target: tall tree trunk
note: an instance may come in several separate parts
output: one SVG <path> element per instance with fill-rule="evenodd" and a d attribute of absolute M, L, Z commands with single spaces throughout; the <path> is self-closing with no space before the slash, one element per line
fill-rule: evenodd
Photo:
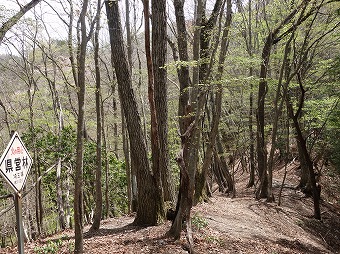
<path fill-rule="evenodd" d="M 284 169 L 284 174 L 278 196 L 278 206 L 281 206 L 281 202 L 282 192 L 285 182 L 287 175 L 287 169 L 289 161 L 289 154 L 290 138 L 290 127 L 289 118 L 289 114 L 287 111 L 285 122 L 286 122 L 285 126 L 286 131 L 285 140 L 285 147 L 287 152 L 284 155 L 284 164 L 285 162 Z M 285 100 L 287 99 L 285 98 L 284 98 Z"/>
<path fill-rule="evenodd" d="M 193 38 L 193 44 L 192 48 L 193 60 L 198 62 L 200 58 L 200 38 L 201 36 L 202 18 L 205 4 L 203 3 L 206 2 L 202 0 L 199 0 L 195 1 L 195 26 Z M 194 103 L 196 102 L 198 93 L 197 89 L 194 89 L 195 85 L 199 84 L 199 68 L 198 64 L 193 66 L 192 71 L 192 86 L 189 91 L 189 106 L 190 104 L 192 108 Z"/>
<path fill-rule="evenodd" d="M 320 192 L 317 187 L 314 170 L 313 167 L 313 163 L 308 152 L 305 139 L 303 136 L 298 120 L 298 116 L 302 108 L 302 107 L 304 100 L 304 95 L 305 91 L 303 87 L 301 81 L 300 84 L 301 94 L 299 108 L 296 114 L 294 114 L 293 107 L 291 102 L 289 96 L 287 96 L 287 109 L 293 121 L 296 132 L 296 136 L 297 142 L 299 142 L 301 145 L 303 155 L 308 167 L 311 185 L 312 187 L 313 200 L 314 206 L 314 218 L 320 220 L 321 220 L 320 203 Z"/>
<path fill-rule="evenodd" d="M 137 194 L 136 189 L 134 192 L 133 187 L 136 186 L 132 184 L 133 178 L 133 171 L 132 164 L 130 158 L 129 145 L 129 141 L 127 137 L 126 122 L 125 122 L 123 110 L 122 111 L 122 126 L 123 144 L 123 148 L 125 160 L 127 179 L 127 190 L 129 206 L 128 207 L 128 212 L 136 212 L 137 208 L 137 195 L 133 195 L 133 193 Z M 129 0 L 125 0 L 125 6 L 126 12 L 125 16 L 126 24 L 126 32 L 127 50 L 128 64 L 129 62 L 130 72 L 132 72 L 133 63 L 132 62 L 132 52 L 133 54 L 132 42 L 130 22 L 130 7 Z"/>
<path fill-rule="evenodd" d="M 186 129 L 185 124 L 185 109 L 189 102 L 189 94 L 188 89 L 190 82 L 189 73 L 189 69 L 188 65 L 184 64 L 180 64 L 177 69 L 177 73 L 180 85 L 179 104 L 178 109 L 179 123 L 180 133 L 185 133 Z M 174 4 L 176 20 L 177 32 L 177 42 L 178 46 L 179 58 L 181 62 L 188 62 L 189 60 L 188 51 L 187 38 L 186 23 L 184 13 L 184 1 L 180 0 L 174 0 Z"/>
<path fill-rule="evenodd" d="M 38 208 L 36 211 L 37 227 L 39 236 L 42 232 L 43 224 L 43 219 L 44 213 L 42 197 L 42 192 L 41 181 L 35 181 L 37 182 L 36 189 L 36 200 L 38 203 Z M 41 171 L 39 159 L 36 162 L 38 174 L 38 180 L 41 176 Z"/>
<path fill-rule="evenodd" d="M 136 212 L 137 210 L 137 187 L 134 183 L 135 176 L 136 174 L 133 167 L 132 158 L 130 159 L 129 145 L 128 134 L 123 109 L 122 110 L 122 127 L 123 145 L 123 149 L 125 160 L 126 169 L 127 181 L 127 190 L 129 205 L 129 209 L 128 207 L 129 212 Z"/>
<path fill-rule="evenodd" d="M 283 27 L 291 21 L 300 10 L 303 10 L 299 18 L 290 29 L 289 32 L 290 32 L 294 29 L 305 20 L 305 16 L 302 15 L 308 4 L 309 0 L 304 1 L 289 13 L 279 24 L 276 28 L 270 31 L 267 37 L 263 48 L 261 57 L 262 61 L 260 71 L 260 79 L 258 91 L 257 114 L 257 150 L 258 168 L 260 180 L 260 185 L 256 192 L 256 198 L 268 198 L 268 184 L 267 161 L 267 149 L 265 139 L 265 134 L 264 130 L 265 124 L 265 99 L 268 87 L 267 86 L 267 74 L 271 51 L 274 42 L 276 43 L 288 34 L 287 32 L 280 36 L 280 38 L 276 38 L 279 33 Z"/>
<path fill-rule="evenodd" d="M 154 83 L 154 96 L 156 115 L 156 119 L 158 126 L 158 134 L 160 158 L 159 159 L 159 168 L 162 179 L 162 184 L 164 191 L 164 201 L 168 201 L 175 203 L 176 198 L 175 195 L 175 185 L 172 173 L 169 167 L 168 138 L 168 107 L 167 103 L 168 99 L 167 92 L 167 72 L 165 67 L 167 50 L 167 41 L 166 4 L 166 0 L 152 0 L 152 51 Z"/>
<path fill-rule="evenodd" d="M 182 228 L 182 219 L 185 218 L 187 226 L 187 237 L 190 247 L 190 251 L 193 252 L 193 244 L 191 228 L 191 221 L 190 214 L 193 202 L 195 187 L 195 182 L 196 170 L 198 162 L 198 151 L 200 136 L 200 132 L 199 127 L 202 120 L 202 114 L 205 103 L 205 93 L 198 88 L 199 80 L 199 71 L 198 67 L 194 67 L 193 72 L 193 82 L 195 87 L 190 96 L 189 96 L 192 100 L 189 99 L 188 104 L 184 105 L 180 105 L 179 113 L 185 108 L 184 114 L 185 118 L 182 119 L 181 130 L 182 147 L 177 158 L 177 162 L 180 168 L 180 186 L 179 199 L 177 203 L 176 213 L 176 217 L 168 233 L 178 239 Z M 193 54 L 194 60 L 199 60 L 200 46 L 200 34 L 202 17 L 204 9 L 204 5 L 203 1 L 199 0 L 197 4 L 196 28 L 194 35 L 194 39 Z M 176 26 L 181 29 L 180 36 L 183 35 L 185 24 L 182 23 L 184 20 L 182 3 L 174 1 L 176 11 L 176 20 L 182 22 Z M 188 74 L 187 70 L 182 68 L 181 85 L 185 85 L 188 79 L 186 74 Z M 186 57 L 187 52 L 183 51 L 180 57 Z M 195 111 L 195 116 L 188 117 Z M 184 102 L 183 98 L 180 98 L 180 103 Z M 219 0 L 214 6 L 218 6 Z M 214 7 L 214 13 L 217 10 Z M 177 40 L 183 39 L 181 37 Z"/>
<path fill-rule="evenodd" d="M 126 31 L 127 49 L 127 53 L 128 61 L 130 69 L 131 71 L 133 66 L 132 59 L 132 55 L 133 51 L 132 46 L 131 29 L 130 24 L 130 7 L 129 0 L 125 0 L 125 9 L 126 9 L 125 13 Z"/>
<path fill-rule="evenodd" d="M 227 52 L 228 46 L 228 36 L 231 23 L 232 15 L 232 5 L 231 0 L 227 0 L 227 9 L 225 25 L 224 25 L 222 38 L 221 43 L 221 47 L 218 64 L 218 72 L 216 78 L 218 83 L 215 95 L 216 96 L 215 103 L 215 108 L 212 109 L 213 114 L 212 121 L 212 125 L 211 130 L 209 134 L 208 143 L 202 168 L 202 178 L 197 184 L 195 192 L 195 200 L 197 201 L 205 197 L 206 180 L 209 166 L 210 167 L 212 162 L 213 150 L 215 146 L 216 137 L 218 134 L 218 129 L 222 108 L 222 101 L 223 89 L 222 84 L 220 81 L 222 77 L 224 69 L 224 64 Z"/>
<path fill-rule="evenodd" d="M 267 152 L 266 147 L 264 127 L 265 123 L 265 108 L 264 110 L 265 102 L 265 98 L 267 91 L 267 72 L 269 61 L 271 49 L 273 41 L 273 34 L 270 32 L 266 39 L 265 44 L 262 51 L 262 61 L 260 73 L 260 79 L 258 91 L 258 100 L 257 104 L 258 108 L 257 111 L 257 136 L 256 134 L 257 142 L 257 150 L 258 168 L 260 181 L 260 185 L 256 193 L 256 198 L 267 198 L 268 183 L 267 166 Z"/>
<path fill-rule="evenodd" d="M 165 215 L 164 204 L 164 199 L 163 186 L 161 174 L 160 163 L 160 158 L 162 155 L 160 149 L 159 135 L 158 120 L 158 113 L 156 107 L 155 100 L 154 77 L 153 61 L 151 53 L 150 32 L 150 27 L 149 0 L 143 0 L 144 11 L 145 31 L 145 44 L 146 58 L 148 74 L 148 96 L 150 108 L 151 120 L 151 133 L 152 167 L 153 177 L 155 181 L 156 185 L 156 189 L 155 197 L 158 199 L 154 201 L 156 201 L 157 211 L 164 219 Z M 157 18 L 158 14 L 155 14 L 155 18 Z M 158 24 L 155 24 L 157 26 L 152 29 L 156 29 Z M 159 53 L 156 49 L 156 54 Z M 157 20 L 158 23 L 161 20 Z M 158 36 L 162 36 L 159 33 Z"/>
<path fill-rule="evenodd" d="M 268 192 L 267 201 L 270 202 L 274 201 L 274 196 L 272 192 L 272 181 L 274 162 L 274 153 L 276 148 L 276 144 L 279 118 L 282 113 L 282 110 L 284 103 L 285 98 L 287 93 L 288 85 L 290 81 L 289 79 L 290 73 L 288 66 L 289 65 L 288 61 L 289 61 L 288 57 L 289 57 L 291 45 L 290 45 L 292 40 L 294 36 L 294 33 L 292 33 L 285 46 L 284 55 L 282 64 L 279 76 L 278 84 L 275 98 L 274 99 L 274 116 L 272 128 L 271 142 L 271 146 L 268 161 Z M 282 86 L 283 93 L 281 101 L 279 102 L 281 95 L 281 88 Z M 283 85 L 283 78 L 285 75 L 285 81 Z"/>
<path fill-rule="evenodd" d="M 109 218 L 110 216 L 110 209 L 109 190 L 109 178 L 110 180 L 109 171 L 109 165 L 108 152 L 107 154 L 108 149 L 106 135 L 105 129 L 104 110 L 103 100 L 101 96 L 101 127 L 102 137 L 104 152 L 102 155 L 104 160 L 105 174 L 105 209 L 104 214 L 105 218 Z"/>
<path fill-rule="evenodd" d="M 73 227 L 71 217 L 71 213 L 70 196 L 70 188 L 71 190 L 70 183 L 70 179 L 73 172 L 72 173 L 72 169 L 71 165 L 68 169 L 67 176 L 66 175 L 65 193 L 65 201 L 66 215 L 66 219 L 65 217 L 67 227 L 71 228 Z"/>
<path fill-rule="evenodd" d="M 255 182 L 255 156 L 254 140 L 253 119 L 254 104 L 253 102 L 254 98 L 253 91 L 253 83 L 251 82 L 250 86 L 251 92 L 250 90 L 249 101 L 249 138 L 250 142 L 249 147 L 249 172 L 250 170 L 249 180 L 247 186 L 247 188 L 253 187 Z M 251 67 L 249 72 L 252 77 L 253 73 L 253 68 Z"/>
<path fill-rule="evenodd" d="M 303 151 L 302 144 L 296 140 L 297 141 L 296 144 L 298 149 L 298 153 L 300 165 L 300 179 L 299 183 L 297 187 L 303 190 L 304 190 L 305 193 L 312 193 L 312 188 L 311 184 L 309 171 L 308 167 L 307 162 L 303 153 Z M 301 116 L 297 117 L 300 118 L 300 117 Z"/>
<path fill-rule="evenodd" d="M 180 171 L 180 183 L 177 203 L 176 208 L 176 215 L 171 227 L 167 234 L 179 240 L 182 229 L 182 222 L 183 220 L 190 211 L 191 207 L 189 203 L 189 188 L 192 188 L 194 178 L 190 179 L 187 165 L 188 151 L 190 132 L 189 127 L 193 120 L 190 114 L 192 113 L 189 104 L 189 92 L 188 90 L 190 81 L 189 74 L 189 69 L 187 65 L 183 65 L 181 64 L 177 70 L 178 77 L 180 85 L 179 106 L 178 110 L 180 131 L 181 135 L 181 149 L 177 158 L 176 158 Z M 178 34 L 177 39 L 180 61 L 188 62 L 189 58 L 188 56 L 186 23 L 184 13 L 184 1 L 178 0 L 174 0 L 175 14 L 176 18 L 177 32 Z"/>
<path fill-rule="evenodd" d="M 75 234 L 75 247 L 74 254 L 83 253 L 83 217 L 84 213 L 83 200 L 83 162 L 84 152 L 83 148 L 84 144 L 85 106 L 85 66 L 86 48 L 87 42 L 86 25 L 85 18 L 88 4 L 88 0 L 84 0 L 79 19 L 80 25 L 81 40 L 80 42 L 77 61 L 77 69 L 78 73 L 77 77 L 78 85 L 78 108 L 77 131 L 76 163 L 75 178 L 74 203 L 74 212 Z"/>
<path fill-rule="evenodd" d="M 249 138 L 250 142 L 249 147 L 249 171 L 250 169 L 249 181 L 247 185 L 247 188 L 254 186 L 255 180 L 255 160 L 254 153 L 255 155 L 254 144 L 254 139 L 253 120 L 254 104 L 253 81 L 250 81 L 250 85 L 249 106 L 249 126 L 248 124 L 249 132 Z M 252 0 L 249 0 L 248 7 L 248 23 L 249 21 L 248 28 L 248 53 L 251 58 L 253 57 L 253 42 L 252 37 L 253 39 L 252 20 Z M 253 67 L 249 67 L 249 77 L 253 77 Z"/>
<path fill-rule="evenodd" d="M 99 64 L 99 40 L 100 20 L 101 0 L 98 0 L 97 3 L 96 26 L 94 37 L 94 54 L 95 68 L 96 90 L 95 94 L 96 100 L 96 110 L 97 132 L 96 160 L 96 167 L 95 190 L 95 210 L 94 214 L 93 223 L 91 227 L 92 230 L 98 230 L 100 226 L 100 222 L 102 217 L 102 160 L 102 125 L 101 127 L 102 121 L 102 113 L 101 106 L 102 102 L 101 97 L 101 80 Z"/>
<path fill-rule="evenodd" d="M 149 162 L 147 156 L 146 146 L 136 99 L 133 92 L 131 76 L 127 59 L 124 47 L 123 34 L 120 19 L 119 9 L 117 1 L 107 1 L 105 2 L 107 14 L 111 48 L 112 58 L 116 73 L 120 98 L 126 121 L 131 145 L 131 157 L 135 159 L 137 170 L 138 204 L 136 217 L 134 223 L 137 225 L 155 225 L 165 216 L 159 212 L 159 201 L 156 181 L 150 172 Z"/>
<path fill-rule="evenodd" d="M 197 127 L 202 126 L 203 116 L 203 109 L 207 100 L 207 88 L 202 88 L 201 84 L 209 85 L 210 71 L 209 60 L 214 59 L 214 53 L 211 49 L 212 30 L 216 23 L 223 1 L 216 0 L 213 10 L 208 20 L 206 17 L 206 9 L 201 9 L 202 20 L 200 36 L 200 48 L 199 55 L 202 62 L 199 67 L 198 83 L 194 83 L 194 94 L 198 94 L 196 104 L 193 104 L 196 112 L 198 121 L 195 126 Z M 195 168 L 196 172 L 195 194 L 194 201 L 195 204 L 199 202 L 205 185 L 207 169 L 211 165 L 212 150 L 215 140 L 214 136 L 216 137 L 218 127 L 218 123 L 213 128 L 217 130 L 212 132 L 209 142 L 214 142 L 209 144 L 205 164 L 202 168 L 198 167 L 198 152 L 201 140 L 201 131 L 194 129 L 192 139 L 194 144 L 191 148 L 189 163 L 189 169 Z M 227 39 L 228 29 L 224 29 L 225 43 Z M 231 16 L 226 19 L 226 26 L 230 25 Z M 222 54 L 219 61 L 224 60 Z M 220 65 L 220 71 L 223 71 L 223 67 Z M 221 89 L 217 89 L 217 92 L 222 92 Z M 219 118 L 220 112 L 215 115 Z M 226 44 L 221 47 L 227 47 L 227 44 Z M 223 98 L 218 95 L 218 98 Z"/>

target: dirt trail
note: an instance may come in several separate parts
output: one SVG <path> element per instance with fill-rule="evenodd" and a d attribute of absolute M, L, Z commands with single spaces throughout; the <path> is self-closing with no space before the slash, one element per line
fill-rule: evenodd
<path fill-rule="evenodd" d="M 313 212 L 312 200 L 293 188 L 298 182 L 293 168 L 291 168 L 283 191 L 281 207 L 274 203 L 268 203 L 263 200 L 254 200 L 254 189 L 245 189 L 247 178 L 246 173 L 238 176 L 236 198 L 231 198 L 224 194 L 214 194 L 209 203 L 199 204 L 192 211 L 195 249 L 196 253 L 213 253 L 217 254 L 224 253 L 267 253 L 271 254 L 278 253 L 336 253 L 340 253 L 340 210 L 327 202 L 321 201 L 322 221 L 318 221 L 312 218 Z M 154 227 L 142 228 L 131 226 L 134 217 L 124 216 L 103 221 L 100 229 L 97 233 L 88 232 L 89 227 L 85 227 L 84 242 L 85 252 L 90 254 L 115 253 L 137 254 L 142 253 L 165 253 L 169 254 L 182 253 L 187 253 L 187 243 L 183 232 L 181 238 L 177 241 L 164 237 L 170 226 L 170 222 Z M 55 253 L 71 253 L 74 244 L 73 231 L 69 230 L 57 235 L 43 240 L 25 244 L 25 253 L 38 253 L 37 249 L 43 250 L 54 241 L 62 240 Z M 283 175 L 282 171 L 276 171 L 274 177 L 274 194 L 276 198 L 282 180 L 278 177 Z M 0 249 L 0 253 L 17 253 L 15 248 Z"/>
<path fill-rule="evenodd" d="M 233 248 L 225 250 L 223 253 L 261 253 L 333 253 L 334 250 L 328 250 L 322 237 L 318 237 L 307 231 L 304 228 L 303 216 L 297 211 L 287 207 L 279 207 L 275 204 L 257 201 L 252 198 L 235 198 L 233 199 L 220 196 L 216 196 L 211 199 L 212 204 L 203 204 L 193 210 L 205 218 L 206 218 L 210 229 L 215 230 L 217 235 L 227 243 L 231 241 Z M 309 213 L 312 214 L 312 209 Z M 313 219 L 309 218 L 308 219 L 313 221 Z"/>

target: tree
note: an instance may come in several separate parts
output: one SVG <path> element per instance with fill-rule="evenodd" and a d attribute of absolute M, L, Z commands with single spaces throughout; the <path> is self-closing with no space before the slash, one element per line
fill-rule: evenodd
<path fill-rule="evenodd" d="M 206 103 L 209 89 L 207 89 L 211 84 L 210 75 L 212 66 L 210 64 L 210 60 L 214 58 L 215 54 L 211 47 L 213 35 L 212 31 L 217 21 L 223 1 L 216 0 L 213 9 L 209 18 L 206 15 L 206 3 L 199 1 L 197 8 L 197 21 L 196 26 L 200 28 L 199 41 L 196 46 L 199 46 L 199 62 L 198 69 L 193 71 L 193 81 L 194 85 L 192 95 L 192 109 L 195 115 L 195 123 L 190 136 L 190 151 L 188 160 L 187 160 L 189 172 L 192 172 L 190 177 L 196 180 L 194 187 L 195 191 L 194 202 L 195 204 L 206 197 L 201 196 L 202 192 L 200 190 L 205 184 L 205 174 L 200 167 L 198 167 L 198 153 L 202 137 L 202 133 L 200 129 L 202 125 L 204 117 L 204 107 Z M 204 87 L 200 84 L 206 85 Z"/>
<path fill-rule="evenodd" d="M 246 50 L 251 60 L 255 55 L 257 50 L 254 45 L 258 44 L 257 40 L 258 36 L 255 31 L 258 29 L 258 18 L 256 18 L 255 26 L 254 28 L 253 21 L 253 13 L 255 8 L 252 6 L 257 4 L 250 0 L 248 2 L 248 14 L 243 6 L 241 1 L 237 1 L 237 8 L 242 17 L 243 24 L 242 27 L 242 35 L 245 41 Z M 254 67 L 252 64 L 249 68 L 250 87 L 249 100 L 249 122 L 248 126 L 249 130 L 249 162 L 250 172 L 249 181 L 247 185 L 248 188 L 253 187 L 255 182 L 255 150 L 254 128 L 253 124 L 254 120 L 254 91 L 253 93 L 254 81 L 252 80 L 254 73 Z"/>
<path fill-rule="evenodd" d="M 179 125 L 181 137 L 181 148 L 176 159 L 178 165 L 180 169 L 180 184 L 177 201 L 175 218 L 169 231 L 168 234 L 176 239 L 179 239 L 182 228 L 182 222 L 185 217 L 188 224 L 190 219 L 190 210 L 192 205 L 189 200 L 193 198 L 192 193 L 189 189 L 190 187 L 193 192 L 194 184 L 194 174 L 190 180 L 190 178 L 186 160 L 188 157 L 188 141 L 191 131 L 190 127 L 193 119 L 190 117 L 191 109 L 189 105 L 189 93 L 188 89 L 190 84 L 189 69 L 188 65 L 184 64 L 180 64 L 177 70 L 178 79 L 180 84 L 178 113 L 179 119 Z M 179 60 L 184 63 L 189 61 L 187 35 L 184 12 L 184 1 L 178 0 L 174 0 L 177 31 L 177 41 L 179 53 Z M 190 228 L 190 223 L 187 229 L 187 234 L 190 245 L 192 245 Z M 173 53 L 176 48 L 173 44 Z"/>
<path fill-rule="evenodd" d="M 164 208 L 164 196 L 162 182 L 160 166 L 160 158 L 161 156 L 160 151 L 159 134 L 157 114 L 155 103 L 154 78 L 154 74 L 153 63 L 151 54 L 150 41 L 150 25 L 149 4 L 149 0 L 144 0 L 143 3 L 144 10 L 145 36 L 145 47 L 146 57 L 148 76 L 148 96 L 150 108 L 151 122 L 151 137 L 152 167 L 153 177 L 156 183 L 156 191 L 155 195 L 157 199 L 156 202 L 158 212 L 162 217 L 159 219 L 163 219 L 165 215 Z"/>
<path fill-rule="evenodd" d="M 134 191 L 135 187 L 133 183 L 134 179 L 133 174 L 133 166 L 131 162 L 132 158 L 130 158 L 129 145 L 129 141 L 127 135 L 126 124 L 125 122 L 123 110 L 121 111 L 122 121 L 123 148 L 124 154 L 126 167 L 127 183 L 127 193 L 129 204 L 129 212 L 135 212 L 136 210 L 137 202 L 136 191 Z M 132 40 L 130 22 L 130 5 L 129 0 L 125 0 L 126 16 L 125 14 L 126 32 L 127 50 L 127 54 L 130 70 L 132 72 L 133 65 L 132 58 L 133 49 L 132 46 Z"/>
<path fill-rule="evenodd" d="M 168 136 L 168 107 L 167 103 L 168 99 L 167 78 L 167 72 L 165 66 L 166 62 L 167 48 L 166 46 L 167 42 L 167 32 L 166 9 L 166 1 L 164 0 L 157 1 L 153 0 L 152 5 L 152 57 L 154 81 L 154 97 L 156 114 L 156 118 L 158 130 L 159 154 L 160 154 L 159 161 L 159 168 L 161 176 L 162 184 L 164 191 L 164 200 L 174 203 L 176 202 L 174 181 L 172 173 L 169 168 Z"/>
<path fill-rule="evenodd" d="M 272 46 L 280 40 L 287 35 L 287 31 L 290 31 L 303 22 L 306 18 L 304 12 L 308 5 L 309 1 L 303 1 L 288 14 L 275 28 L 270 31 L 266 38 L 265 43 L 262 50 L 261 58 L 262 60 L 260 70 L 260 79 L 258 91 L 257 114 L 257 150 L 258 168 L 260 180 L 260 185 L 256 193 L 256 198 L 268 198 L 268 200 L 272 200 L 274 198 L 268 196 L 268 184 L 271 185 L 271 180 L 268 181 L 267 154 L 265 138 L 265 99 L 267 92 L 267 77 L 270 57 Z M 294 26 L 291 26 L 286 32 L 279 36 L 279 34 L 283 27 L 290 23 L 295 16 L 299 16 L 298 21 L 294 23 Z"/>
<path fill-rule="evenodd" d="M 118 85 L 118 91 L 125 117 L 131 146 L 131 157 L 135 158 L 137 173 L 138 201 L 137 213 L 134 223 L 137 225 L 156 225 L 164 215 L 159 213 L 158 195 L 157 184 L 154 178 L 151 174 L 147 154 L 145 141 L 135 96 L 133 92 L 130 70 L 125 51 L 119 12 L 118 3 L 117 1 L 105 1 L 110 38 L 112 60 L 116 73 Z"/>
<path fill-rule="evenodd" d="M 232 17 L 232 4 L 230 0 L 228 0 L 227 3 L 226 20 L 223 29 L 221 41 L 221 47 L 218 62 L 218 69 L 216 77 L 218 84 L 216 85 L 215 100 L 212 104 L 213 106 L 212 110 L 213 114 L 211 122 L 211 129 L 209 134 L 207 146 L 205 156 L 202 167 L 202 177 L 201 182 L 196 189 L 195 195 L 197 200 L 198 199 L 205 196 L 206 185 L 207 179 L 208 169 L 211 165 L 213 156 L 213 151 L 215 147 L 216 140 L 218 133 L 218 129 L 221 115 L 222 107 L 222 103 L 223 87 L 221 83 L 221 79 L 224 71 L 224 63 L 226 58 L 228 47 L 228 38 Z M 218 44 L 216 41 L 216 48 Z"/>
<path fill-rule="evenodd" d="M 95 230 L 99 230 L 100 223 L 102 216 L 102 110 L 101 106 L 102 102 L 101 95 L 101 79 L 99 65 L 99 42 L 100 18 L 101 4 L 101 0 L 97 0 L 97 4 L 96 23 L 96 27 L 94 35 L 94 47 L 95 45 L 94 52 L 95 67 L 96 89 L 96 102 L 97 124 L 97 136 L 96 159 L 96 182 L 95 186 L 96 186 L 95 200 L 96 204 L 93 222 L 91 229 Z"/>
<path fill-rule="evenodd" d="M 75 247 L 74 254 L 83 253 L 83 184 L 83 169 L 84 149 L 85 111 L 85 71 L 86 49 L 87 44 L 89 39 L 87 34 L 86 23 L 86 16 L 88 4 L 88 0 L 84 0 L 79 18 L 80 28 L 80 39 L 78 47 L 77 58 L 77 82 L 78 90 L 77 94 L 78 100 L 78 108 L 77 131 L 77 139 L 75 180 L 74 203 L 74 212 L 75 234 Z"/>

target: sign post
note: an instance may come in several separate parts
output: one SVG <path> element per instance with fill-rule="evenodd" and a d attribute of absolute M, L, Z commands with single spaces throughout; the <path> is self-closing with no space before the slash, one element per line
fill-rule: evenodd
<path fill-rule="evenodd" d="M 0 173 L 7 182 L 15 192 L 15 205 L 17 226 L 18 248 L 19 254 L 24 254 L 24 233 L 22 219 L 22 196 L 21 192 L 26 182 L 28 173 L 29 173 L 32 163 L 32 159 L 17 132 L 15 132 L 12 136 L 10 141 L 0 159 Z"/>
<path fill-rule="evenodd" d="M 18 246 L 18 253 L 20 254 L 24 254 L 24 235 L 22 217 L 22 204 L 21 193 L 16 193 L 15 196 L 15 206 L 16 216 L 17 228 Z"/>

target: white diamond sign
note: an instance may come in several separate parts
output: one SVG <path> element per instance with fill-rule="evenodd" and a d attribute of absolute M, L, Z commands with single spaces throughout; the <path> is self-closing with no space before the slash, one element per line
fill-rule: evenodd
<path fill-rule="evenodd" d="M 0 172 L 1 174 L 16 193 L 20 192 L 24 186 L 26 182 L 27 176 L 30 170 L 32 163 L 32 159 L 17 132 L 15 132 L 12 137 L 6 149 L 2 155 L 0 161 Z"/>

